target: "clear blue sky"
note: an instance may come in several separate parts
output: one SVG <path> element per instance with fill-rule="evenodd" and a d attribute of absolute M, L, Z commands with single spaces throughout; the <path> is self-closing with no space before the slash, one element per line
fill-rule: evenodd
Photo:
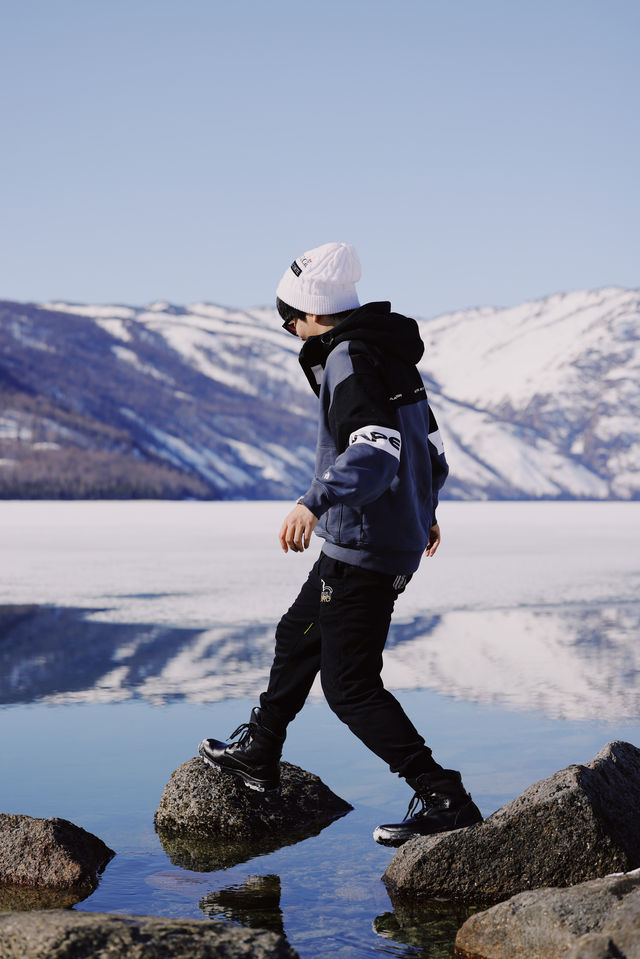
<path fill-rule="evenodd" d="M 181 304 L 202 300 L 242 307 L 272 302 L 277 281 L 296 254 L 331 239 L 354 242 L 363 262 L 362 299 L 391 299 L 397 309 L 424 316 L 473 305 L 509 305 L 558 291 L 607 285 L 640 286 L 640 121 L 640 2 L 631 0 L 317 0 L 316 4 L 259 0 L 3 0 L 0 11 L 0 298 L 135 303 L 164 299 Z"/>

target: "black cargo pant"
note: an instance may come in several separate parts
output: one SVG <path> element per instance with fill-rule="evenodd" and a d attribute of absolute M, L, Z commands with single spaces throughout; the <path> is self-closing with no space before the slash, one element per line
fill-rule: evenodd
<path fill-rule="evenodd" d="M 282 732 L 303 706 L 318 671 L 327 703 L 336 714 L 364 744 L 401 776 L 413 776 L 440 768 L 431 757 L 431 752 L 393 695 L 384 688 L 381 678 L 382 655 L 397 594 L 394 584 L 396 577 L 344 563 L 321 554 L 294 603 L 278 624 L 274 659 L 267 689 L 259 698 L 266 725 Z"/>

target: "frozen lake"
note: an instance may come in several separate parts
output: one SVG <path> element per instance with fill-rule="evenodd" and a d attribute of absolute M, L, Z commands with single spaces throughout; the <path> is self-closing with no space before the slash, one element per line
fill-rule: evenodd
<path fill-rule="evenodd" d="M 203 735 L 225 736 L 247 717 L 269 669 L 274 625 L 304 579 L 320 541 L 305 555 L 281 554 L 276 535 L 290 503 L 86 503 L 0 502 L 0 697 L 3 740 L 0 811 L 69 818 L 101 836 L 117 853 L 95 894 L 75 908 L 201 917 L 217 914 L 249 922 L 239 903 L 247 883 L 278 881 L 280 905 L 259 921 L 283 929 L 302 957 L 450 956 L 450 930 L 397 916 L 379 879 L 393 852 L 376 846 L 369 837 L 378 820 L 403 816 L 410 794 L 332 715 L 318 690 L 290 730 L 284 757 L 317 773 L 356 810 L 306 841 L 225 869 L 192 872 L 171 861 L 153 830 L 153 814 L 172 769 L 191 756 Z M 573 762 L 586 762 L 611 738 L 639 743 L 640 503 L 459 503 L 443 502 L 439 514 L 444 539 L 437 557 L 427 560 L 399 600 L 385 658 L 385 678 L 444 765 L 458 767 L 484 813 L 490 813 L 535 780 Z"/>

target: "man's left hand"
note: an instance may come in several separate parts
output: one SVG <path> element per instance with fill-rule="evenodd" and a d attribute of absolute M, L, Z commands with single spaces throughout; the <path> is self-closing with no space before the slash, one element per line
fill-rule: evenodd
<path fill-rule="evenodd" d="M 430 531 L 429 540 L 426 549 L 426 556 L 431 557 L 435 554 L 440 544 L 441 540 L 440 528 L 437 523 L 431 527 Z"/>
<path fill-rule="evenodd" d="M 301 552 L 309 547 L 312 533 L 319 519 L 305 506 L 298 503 L 284 520 L 279 535 L 280 544 L 285 554 L 290 549 L 295 552 Z"/>

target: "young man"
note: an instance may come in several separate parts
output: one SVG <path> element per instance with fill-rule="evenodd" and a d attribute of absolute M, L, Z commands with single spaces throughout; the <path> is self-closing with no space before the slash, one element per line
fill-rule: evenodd
<path fill-rule="evenodd" d="M 362 742 L 408 782 L 414 793 L 405 821 L 377 826 L 373 837 L 382 845 L 397 846 L 411 838 L 470 825 L 483 819 L 456 771 L 441 767 L 401 707 L 381 682 L 382 657 L 395 601 L 417 569 L 423 552 L 433 557 L 441 541 L 436 515 L 438 493 L 449 473 L 437 425 L 428 404 L 425 388 L 416 366 L 425 350 L 415 320 L 391 312 L 387 301 L 360 306 L 355 286 L 361 275 L 356 249 L 346 243 L 329 243 L 300 255 L 285 273 L 277 289 L 277 307 L 286 330 L 303 340 L 299 361 L 320 404 L 315 476 L 310 486 L 285 519 L 279 537 L 283 551 L 304 552 L 314 531 L 324 539 L 322 551 L 299 595 L 277 627 L 275 654 L 268 685 L 248 722 L 232 734 L 230 743 L 206 738 L 199 747 L 201 757 L 212 766 L 242 779 L 249 787 L 261 791 L 278 788 L 279 762 L 287 727 L 304 704 L 318 671 L 328 705 Z"/>

